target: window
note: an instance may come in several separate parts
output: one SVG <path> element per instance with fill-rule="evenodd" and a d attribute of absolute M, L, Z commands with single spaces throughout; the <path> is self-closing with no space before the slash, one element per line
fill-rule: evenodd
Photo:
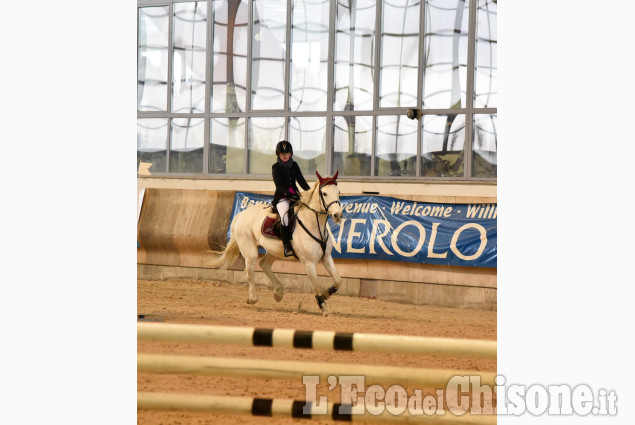
<path fill-rule="evenodd" d="M 491 0 L 245 0 L 138 0 L 138 161 L 150 162 L 153 175 L 169 174 L 199 178 L 229 175 L 269 179 L 277 141 L 288 140 L 294 145 L 294 158 L 308 176 L 318 170 L 323 176 L 339 172 L 343 178 L 370 177 L 387 180 L 496 180 L 497 158 L 497 27 L 497 1 Z M 415 119 L 406 117 L 409 109 L 416 109 Z"/>

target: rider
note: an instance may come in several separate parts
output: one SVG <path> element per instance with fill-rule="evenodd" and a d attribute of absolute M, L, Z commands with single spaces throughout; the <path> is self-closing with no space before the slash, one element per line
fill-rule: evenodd
<path fill-rule="evenodd" d="M 300 199 L 299 192 L 296 181 L 305 191 L 311 189 L 303 176 L 298 164 L 292 159 L 293 149 L 289 142 L 284 140 L 277 143 L 276 150 L 277 160 L 272 166 L 272 174 L 276 189 L 272 203 L 277 210 L 281 218 L 281 235 L 284 246 L 284 253 L 285 257 L 294 255 L 292 246 L 291 245 L 292 235 L 290 226 L 289 211 L 292 201 L 297 201 Z"/>

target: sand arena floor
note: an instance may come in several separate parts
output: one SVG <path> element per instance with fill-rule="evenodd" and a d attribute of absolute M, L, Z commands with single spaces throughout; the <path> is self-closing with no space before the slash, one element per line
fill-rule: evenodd
<path fill-rule="evenodd" d="M 290 328 L 302 330 L 328 330 L 340 332 L 361 332 L 495 340 L 497 327 L 496 312 L 411 305 L 334 295 L 329 301 L 333 315 L 322 317 L 312 294 L 286 293 L 279 304 L 274 300 L 272 290 L 259 289 L 259 302 L 254 305 L 247 305 L 247 286 L 215 282 L 187 281 L 138 281 L 137 302 L 139 314 L 162 315 L 167 323 L 244 326 L 267 328 Z M 468 359 L 414 355 L 354 352 L 336 352 L 258 347 L 249 347 L 140 341 L 137 352 L 263 359 L 290 360 L 380 365 L 489 371 L 496 372 L 496 360 Z M 137 378 L 137 391 L 169 392 L 293 399 L 302 400 L 306 398 L 304 385 L 298 381 L 138 373 Z M 137 423 L 150 425 L 275 424 L 335 424 L 328 420 L 307 420 L 288 418 L 274 418 L 173 411 L 150 411 L 138 410 Z M 326 382 L 318 385 L 318 395 L 327 395 L 329 402 L 340 402 L 339 386 L 329 392 Z M 422 394 L 434 394 L 434 389 L 424 390 Z M 406 387 L 410 396 L 412 388 Z"/>

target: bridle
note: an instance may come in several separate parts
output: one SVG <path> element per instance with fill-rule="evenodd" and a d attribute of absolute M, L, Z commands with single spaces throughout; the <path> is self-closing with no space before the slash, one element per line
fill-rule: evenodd
<path fill-rule="evenodd" d="M 329 181 L 324 184 L 321 184 L 318 188 L 321 204 L 325 211 L 316 211 L 304 202 L 300 202 L 300 206 L 297 211 L 303 206 L 314 212 L 315 214 L 320 239 L 311 233 L 300 219 L 298 214 L 296 212 L 296 219 L 301 226 L 311 238 L 320 244 L 323 252 L 322 257 L 324 257 L 328 239 L 328 232 L 326 226 L 326 222 L 323 231 L 320 226 L 319 217 L 321 215 L 329 215 L 328 211 L 331 206 L 336 203 L 341 205 L 340 201 L 336 200 L 327 205 L 322 193 L 321 189 L 325 186 L 333 184 L 334 185 L 338 185 L 332 181 Z"/>
<path fill-rule="evenodd" d="M 322 205 L 324 208 L 324 214 L 328 214 L 328 210 L 330 206 L 336 203 L 340 205 L 341 207 L 341 204 L 339 200 L 334 201 L 327 205 L 325 200 L 321 191 L 322 187 L 333 183 L 326 183 L 328 184 L 318 186 L 320 198 Z"/>

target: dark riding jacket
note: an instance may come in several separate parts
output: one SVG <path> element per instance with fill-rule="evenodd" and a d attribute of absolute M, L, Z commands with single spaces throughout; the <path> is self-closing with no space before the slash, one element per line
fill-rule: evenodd
<path fill-rule="evenodd" d="M 274 208 L 282 198 L 294 198 L 293 194 L 288 191 L 291 186 L 299 196 L 299 191 L 296 182 L 306 191 L 310 189 L 310 187 L 303 176 L 301 171 L 297 163 L 291 159 L 288 161 L 293 163 L 289 166 L 284 163 L 280 160 L 272 165 L 272 174 L 276 189 L 272 203 Z"/>

